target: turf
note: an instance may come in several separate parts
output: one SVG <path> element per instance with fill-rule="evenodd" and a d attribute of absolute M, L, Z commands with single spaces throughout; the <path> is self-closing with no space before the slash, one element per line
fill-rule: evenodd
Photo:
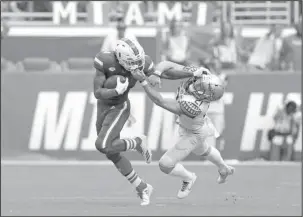
<path fill-rule="evenodd" d="M 161 215 L 181 216 L 186 215 L 228 215 L 232 216 L 239 215 L 278 215 L 282 216 L 301 215 L 301 166 L 236 166 L 236 172 L 234 176 L 230 177 L 227 183 L 220 185 L 216 184 L 217 172 L 214 166 L 186 166 L 193 171 L 198 175 L 198 179 L 189 197 L 182 200 L 175 198 L 181 183 L 178 179 L 166 176 L 159 171 L 157 166 L 134 166 L 137 172 L 155 188 L 150 206 L 144 207 L 139 206 L 139 201 L 131 185 L 116 170 L 113 165 L 101 166 L 81 166 L 77 165 L 71 166 L 2 166 L 1 191 L 1 215 L 83 215 L 87 216 L 94 215 L 136 215 L 141 216 L 148 215 L 152 216 Z"/>

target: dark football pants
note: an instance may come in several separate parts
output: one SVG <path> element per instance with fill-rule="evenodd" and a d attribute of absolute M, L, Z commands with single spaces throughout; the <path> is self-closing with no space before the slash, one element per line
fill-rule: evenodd
<path fill-rule="evenodd" d="M 129 100 L 121 104 L 114 106 L 105 105 L 100 103 L 100 105 L 98 102 L 97 113 L 97 119 L 96 126 L 98 137 L 96 141 L 96 148 L 101 152 L 105 154 L 114 154 L 112 153 L 108 153 L 108 149 L 112 146 L 113 141 L 120 138 L 120 133 L 124 125 L 128 119 L 130 114 L 130 104 Z"/>

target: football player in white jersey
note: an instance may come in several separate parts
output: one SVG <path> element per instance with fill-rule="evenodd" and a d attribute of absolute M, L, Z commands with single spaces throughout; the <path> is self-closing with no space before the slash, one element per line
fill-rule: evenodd
<path fill-rule="evenodd" d="M 191 191 L 193 185 L 198 177 L 195 174 L 185 169 L 181 162 L 185 158 L 192 152 L 199 156 L 204 156 L 210 161 L 218 167 L 219 176 L 217 182 L 220 184 L 225 182 L 228 176 L 233 174 L 235 169 L 224 162 L 219 151 L 215 147 L 208 145 L 205 141 L 207 137 L 214 136 L 219 137 L 218 133 L 206 114 L 211 102 L 220 99 L 224 93 L 224 86 L 219 78 L 208 71 L 208 73 L 201 73 L 201 70 L 195 67 L 185 67 L 181 65 L 169 62 L 158 65 L 156 74 L 163 78 L 173 79 L 174 77 L 178 78 L 187 71 L 197 75 L 190 78 L 185 82 L 182 83 L 178 89 L 176 99 L 165 99 L 147 82 L 147 78 L 142 72 L 136 71 L 132 72 L 133 76 L 140 82 L 148 96 L 155 104 L 169 111 L 178 115 L 179 133 L 180 137 L 178 142 L 162 156 L 159 162 L 159 166 L 161 171 L 169 175 L 181 178 L 182 184 L 177 196 L 181 199 L 187 197 Z M 204 68 L 201 69 L 205 72 Z"/>

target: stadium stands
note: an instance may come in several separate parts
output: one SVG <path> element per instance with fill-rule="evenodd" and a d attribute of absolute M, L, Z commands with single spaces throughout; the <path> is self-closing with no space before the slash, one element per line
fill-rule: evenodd
<path fill-rule="evenodd" d="M 241 1 L 233 1 L 225 2 L 215 1 L 211 3 L 216 9 L 213 14 L 217 17 L 219 17 L 222 11 L 224 19 L 230 19 L 234 24 L 245 25 L 259 25 L 280 24 L 290 25 L 293 21 L 297 21 L 302 11 L 302 2 L 300 1 Z M 3 9 L 1 15 L 2 19 L 10 19 L 17 22 L 21 20 L 32 23 L 37 20 L 52 21 L 52 6 L 50 1 L 23 2 L 17 2 L 17 4 L 13 4 L 14 0 L 9 3 L 1 3 Z M 121 16 L 125 15 L 126 6 L 129 2 L 110 1 L 109 7 L 109 12 L 110 16 Z M 149 20 L 152 16 L 154 20 L 157 15 L 157 2 L 147 1 L 142 1 L 143 3 L 144 16 Z M 181 1 L 184 20 L 189 21 L 194 8 L 193 2 Z M 77 4 L 78 18 L 82 18 L 87 19 L 88 15 L 88 10 L 87 10 L 89 3 L 78 2 Z"/>
<path fill-rule="evenodd" d="M 18 63 L 23 67 L 24 71 L 31 72 L 56 72 L 60 71 L 60 68 L 58 64 L 52 61 L 51 61 L 47 58 L 42 58 L 32 57 L 28 57 L 30 58 L 26 58 L 21 62 Z"/>
<path fill-rule="evenodd" d="M 66 61 L 64 61 L 60 64 L 61 66 L 63 71 L 78 72 L 89 71 L 93 71 L 93 59 L 91 58 L 70 58 Z"/>
<path fill-rule="evenodd" d="M 302 1 L 296 1 L 231 1 L 225 2 L 215 1 L 210 3 L 214 8 L 211 14 L 211 25 L 219 29 L 220 20 L 224 22 L 229 21 L 237 29 L 248 27 L 262 26 L 267 28 L 271 25 L 281 24 L 285 27 L 291 27 L 299 21 L 302 13 Z M 10 36 L 8 28 L 12 26 L 50 26 L 54 27 L 53 20 L 54 19 L 52 2 L 46 1 L 28 2 L 13 1 L 9 2 L 1 2 L 1 20 L 2 18 L 1 26 L 2 34 Z M 92 62 L 91 57 L 75 58 L 57 60 L 55 61 L 38 57 L 28 58 L 24 60 L 20 59 L 12 61 L 9 57 L 4 56 L 1 60 L 1 67 L 2 71 L 11 71 L 14 69 L 29 71 L 49 71 L 60 72 L 70 70 L 76 72 L 83 70 L 92 70 Z M 142 1 L 142 6 L 144 22 L 144 27 L 155 26 L 158 13 L 159 2 L 147 1 Z M 128 2 L 111 1 L 107 3 L 109 8 L 107 10 L 109 21 L 106 25 L 110 26 L 118 19 L 126 15 Z M 178 2 L 182 4 L 182 22 L 190 25 L 192 21 L 192 17 L 196 15 L 197 11 L 195 11 L 197 2 L 178 1 L 173 2 L 166 2 L 171 8 Z M 91 12 L 88 7 L 91 2 L 76 2 L 76 10 L 77 8 L 76 18 L 80 25 L 88 21 Z M 191 42 L 195 44 L 198 42 L 195 38 L 199 38 L 200 30 L 196 31 L 193 26 L 191 34 L 195 36 L 191 38 Z M 157 27 L 157 31 L 162 34 L 167 25 Z M 197 45 L 195 53 L 202 53 L 199 50 Z M 245 39 L 244 44 L 250 40 L 254 42 L 250 39 Z M 67 1 L 62 3 L 64 5 L 70 3 Z M 241 44 L 244 41 L 239 40 Z M 78 54 L 74 56 L 82 56 Z M 71 13 L 70 11 L 65 13 Z"/>
<path fill-rule="evenodd" d="M 11 72 L 15 70 L 16 70 L 16 66 L 10 61 L 6 60 L 6 59 L 1 57 L 1 71 Z"/>

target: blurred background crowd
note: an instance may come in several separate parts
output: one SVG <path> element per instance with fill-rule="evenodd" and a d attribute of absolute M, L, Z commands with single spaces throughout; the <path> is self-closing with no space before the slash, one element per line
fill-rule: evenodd
<path fill-rule="evenodd" d="M 181 2 L 183 15 L 182 20 L 172 19 L 164 25 L 159 26 L 154 22 L 156 15 L 158 1 L 143 1 L 144 18 L 145 26 L 156 26 L 160 32 L 158 37 L 160 60 L 168 60 L 185 65 L 190 64 L 207 66 L 217 73 L 228 83 L 228 74 L 269 73 L 273 72 L 286 73 L 301 73 L 302 25 L 302 1 L 217 1 L 207 2 L 213 8 L 208 25 L 202 26 L 191 25 L 191 17 L 196 16 L 195 3 L 190 1 L 166 1 L 172 8 L 176 2 Z M 53 17 L 52 13 L 53 7 L 53 1 L 1 1 L 1 44 L 10 37 L 9 31 L 12 26 L 20 26 L 51 25 Z M 2 51 L 1 56 L 1 71 L 11 72 L 16 71 L 47 70 L 59 72 L 67 68 L 92 68 L 92 58 L 71 58 L 60 63 L 36 56 L 31 56 L 22 60 L 9 59 Z M 300 109 L 301 103 L 299 99 L 290 99 L 278 108 L 274 117 L 275 127 L 269 133 L 268 139 L 272 143 L 274 135 L 293 135 L 296 139 L 300 128 Z M 136 36 L 126 31 L 128 27 L 124 21 L 128 1 L 110 1 L 108 11 L 109 25 L 116 28 L 115 34 L 109 34 L 103 41 L 95 43 L 99 50 L 112 50 L 116 40 L 125 36 L 136 38 Z M 224 132 L 224 104 L 222 101 L 213 104 L 209 111 L 218 130 Z M 78 22 L 83 24 L 90 14 L 89 1 L 77 1 Z M 295 109 L 289 109 L 289 101 L 295 102 Z M 217 145 L 224 146 L 224 139 L 220 138 Z M 261 34 L 255 32 L 258 27 L 265 29 Z M 288 151 L 288 157 L 282 159 L 290 159 Z M 67 4 L 68 0 L 62 3 Z M 284 123 L 283 127 L 279 126 Z"/>
<path fill-rule="evenodd" d="M 169 31 L 164 31 L 161 38 L 163 44 L 161 53 L 162 59 L 166 59 L 183 64 L 192 62 L 198 64 L 208 62 L 212 64 L 216 68 L 225 70 L 234 69 L 240 69 L 239 72 L 246 72 L 250 70 L 266 70 L 301 71 L 301 61 L 300 56 L 302 32 L 302 1 L 294 2 L 283 1 L 258 3 L 251 1 L 225 2 L 217 1 L 211 2 L 214 9 L 211 19 L 212 26 L 217 26 L 220 30 L 208 38 L 201 38 L 199 33 L 209 31 L 209 27 L 205 28 L 191 26 L 189 21 L 193 11 L 193 2 L 187 1 L 182 2 L 182 11 L 184 15 L 181 21 L 177 21 L 173 19 L 168 23 Z M 11 24 L 30 25 L 39 21 L 43 21 L 47 22 L 52 20 L 52 1 L 1 1 L 1 23 L 2 37 L 7 33 Z M 110 23 L 117 23 L 117 30 L 122 37 L 127 27 L 123 21 L 127 1 L 111 1 L 108 13 Z M 153 18 L 156 14 L 157 2 L 149 1 L 143 1 L 144 11 L 144 18 L 147 25 L 153 25 Z M 243 27 L 257 26 L 268 27 L 268 31 L 257 38 L 243 37 Z M 88 2 L 80 0 L 77 4 L 77 10 L 79 18 L 85 20 L 89 12 Z M 109 44 L 114 41 L 111 35 L 109 40 L 105 40 L 103 48 L 109 48 Z M 283 34 L 283 29 L 293 27 L 294 31 Z M 176 2 L 172 1 L 167 3 L 172 5 Z"/>

